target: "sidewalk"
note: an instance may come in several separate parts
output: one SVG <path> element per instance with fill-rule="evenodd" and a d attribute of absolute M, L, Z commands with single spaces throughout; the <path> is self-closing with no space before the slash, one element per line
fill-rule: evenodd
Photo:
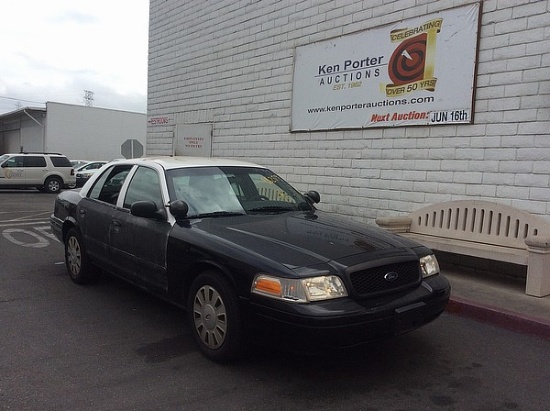
<path fill-rule="evenodd" d="M 483 274 L 452 268 L 454 269 L 442 269 L 442 274 L 446 276 L 450 282 L 452 287 L 450 302 L 447 308 L 447 312 L 468 317 L 514 331 L 533 335 L 550 340 L 550 295 L 541 298 L 525 295 L 525 281 L 488 274 Z"/>

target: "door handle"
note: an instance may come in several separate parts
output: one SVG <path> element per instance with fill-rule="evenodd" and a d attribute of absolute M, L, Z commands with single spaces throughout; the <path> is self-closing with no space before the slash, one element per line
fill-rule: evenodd
<path fill-rule="evenodd" d="M 112 231 L 116 233 L 119 233 L 121 230 L 122 225 L 121 224 L 119 220 L 114 220 L 114 218 L 111 222 Z"/>

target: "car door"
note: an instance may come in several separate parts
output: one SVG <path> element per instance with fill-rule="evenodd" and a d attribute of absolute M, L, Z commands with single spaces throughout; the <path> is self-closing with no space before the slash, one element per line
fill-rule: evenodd
<path fill-rule="evenodd" d="M 7 185 L 12 186 L 25 185 L 25 175 L 24 160 L 24 156 L 13 156 L 9 158 L 1 165 L 0 182 L 1 185 Z"/>
<path fill-rule="evenodd" d="M 113 217 L 116 210 L 116 203 L 121 189 L 128 174 L 133 165 L 114 165 L 104 171 L 77 206 L 76 215 L 78 225 L 83 236 L 88 255 L 95 263 L 109 270 L 116 271 L 123 262 L 116 261 L 113 257 L 110 248 L 110 237 L 112 229 Z"/>
<path fill-rule="evenodd" d="M 168 238 L 172 226 L 167 220 L 165 205 L 159 172 L 151 167 L 139 166 L 131 176 L 121 205 L 113 214 L 111 233 L 111 250 L 115 259 L 124 263 L 124 268 L 127 276 L 149 288 L 161 292 L 166 292 L 167 288 L 166 265 L 166 253 Z M 131 214 L 130 207 L 137 201 L 149 201 L 155 203 L 158 212 L 158 216 L 151 218 L 142 217 Z"/>
<path fill-rule="evenodd" d="M 26 184 L 38 185 L 42 185 L 44 182 L 44 177 L 49 170 L 44 156 L 33 156 L 29 155 L 24 157 L 25 178 Z"/>

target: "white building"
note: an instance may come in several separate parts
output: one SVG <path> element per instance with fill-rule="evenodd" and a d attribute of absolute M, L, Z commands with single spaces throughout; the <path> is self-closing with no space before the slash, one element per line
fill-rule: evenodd
<path fill-rule="evenodd" d="M 370 221 L 379 216 L 401 214 L 434 203 L 458 199 L 483 199 L 508 204 L 550 220 L 550 0 L 529 1 L 491 0 L 480 2 L 469 0 L 364 0 L 250 1 L 223 0 L 207 2 L 151 0 L 150 19 L 147 155 L 200 152 L 222 157 L 238 157 L 271 167 L 302 191 L 313 189 L 320 191 L 324 210 Z M 425 75 L 405 83 L 402 93 L 390 71 L 397 72 L 422 54 Z M 423 31 L 429 34 L 423 46 L 405 42 Z M 413 98 L 422 100 L 422 105 L 397 107 L 397 98 L 410 105 Z M 327 110 L 327 116 L 306 116 L 306 110 Z M 357 76 L 341 80 L 344 73 Z"/>
<path fill-rule="evenodd" d="M 29 152 L 59 152 L 72 159 L 107 160 L 123 157 L 121 150 L 122 144 L 128 140 L 137 140 L 144 148 L 146 131 L 146 114 L 50 102 L 46 102 L 46 108 L 36 108 L 28 107 L 0 115 L 0 154 L 6 153 Z"/>

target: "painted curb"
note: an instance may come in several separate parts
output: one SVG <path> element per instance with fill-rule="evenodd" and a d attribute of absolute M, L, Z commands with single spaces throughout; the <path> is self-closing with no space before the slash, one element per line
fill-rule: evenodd
<path fill-rule="evenodd" d="M 470 318 L 482 322 L 487 323 L 509 330 L 521 333 L 533 335 L 550 341 L 550 321 L 539 318 L 525 316 L 511 311 L 477 303 L 469 300 L 455 297 L 451 297 L 447 306 L 446 311 L 453 314 Z"/>

